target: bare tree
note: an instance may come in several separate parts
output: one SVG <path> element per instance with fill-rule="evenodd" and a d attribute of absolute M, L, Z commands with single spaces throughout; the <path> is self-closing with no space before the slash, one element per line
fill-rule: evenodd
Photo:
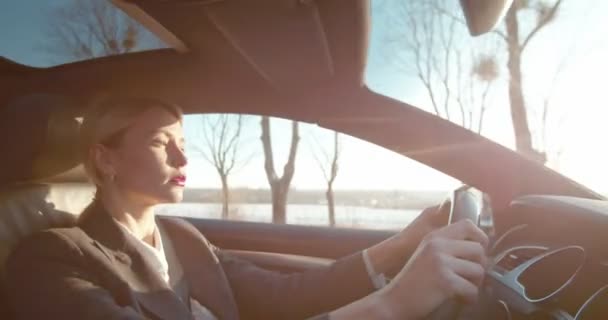
<path fill-rule="evenodd" d="M 463 72 L 458 74 L 459 79 L 457 83 L 458 92 L 455 98 L 462 114 L 462 125 L 467 128 L 481 135 L 486 114 L 491 102 L 490 95 L 493 87 L 500 75 L 495 57 L 492 55 L 481 54 L 472 56 L 473 65 L 470 66 L 470 73 Z M 458 64 L 460 70 L 462 65 Z M 464 80 L 460 79 L 462 77 L 466 78 Z"/>
<path fill-rule="evenodd" d="M 126 53 L 135 49 L 141 44 L 145 32 L 145 28 L 130 18 L 120 10 L 112 5 L 110 1 L 92 0 L 74 0 L 54 10 L 51 14 L 54 18 L 48 28 L 48 40 L 47 50 L 63 59 L 67 57 L 70 61 Z"/>
<path fill-rule="evenodd" d="M 524 86 L 522 72 L 522 58 L 532 40 L 536 38 L 540 32 L 556 20 L 563 0 L 556 0 L 551 4 L 545 1 L 537 0 L 515 0 L 511 8 L 509 9 L 505 18 L 505 41 L 507 46 L 508 56 L 507 66 L 510 77 L 509 86 L 509 94 L 510 108 L 516 143 L 516 149 L 521 153 L 541 162 L 546 162 L 546 154 L 535 149 L 533 145 L 532 133 L 528 121 L 528 108 L 524 94 Z M 532 11 L 536 16 L 536 20 L 530 28 L 525 28 L 526 24 L 522 18 L 526 11 Z"/>
<path fill-rule="evenodd" d="M 470 114 L 473 110 L 479 119 L 483 120 L 491 94 L 491 86 L 499 76 L 500 65 L 505 62 L 508 79 L 508 95 L 511 118 L 517 151 L 534 160 L 545 162 L 547 158 L 542 146 L 535 146 L 533 136 L 534 128 L 530 128 L 529 114 L 535 109 L 543 109 L 542 114 L 549 114 L 547 99 L 542 106 L 528 105 L 524 95 L 525 84 L 522 69 L 522 60 L 532 41 L 556 20 L 563 4 L 564 0 L 515 0 L 508 12 L 501 27 L 480 39 L 471 39 L 466 33 L 466 24 L 461 17 L 453 14 L 457 9 L 440 0 L 416 1 L 402 2 L 394 18 L 397 38 L 391 40 L 398 45 L 395 51 L 400 52 L 398 64 L 409 66 L 414 63 L 414 73 L 420 79 L 427 91 L 436 114 L 457 122 L 470 129 L 480 132 L 483 124 L 471 125 Z M 456 116 L 450 107 L 450 100 L 454 95 L 460 116 Z M 462 79 L 456 80 L 457 86 L 450 82 L 450 71 L 465 79 L 463 87 Z M 492 44 L 489 49 L 481 52 L 477 49 L 483 41 Z M 530 22 L 530 14 L 537 18 Z M 474 75 L 473 79 L 468 75 Z"/>
<path fill-rule="evenodd" d="M 292 126 L 291 141 L 288 159 L 284 167 L 282 177 L 278 176 L 275 169 L 272 145 L 270 121 L 269 117 L 264 116 L 261 120 L 261 127 L 262 131 L 261 138 L 264 152 L 265 160 L 264 166 L 268 181 L 271 188 L 272 202 L 273 223 L 286 223 L 286 211 L 287 199 L 291 182 L 295 171 L 295 163 L 298 145 L 300 139 L 299 132 L 299 125 L 297 121 L 292 121 Z"/>
<path fill-rule="evenodd" d="M 473 46 L 464 26 L 464 22 L 448 14 L 456 8 L 447 7 L 446 2 L 439 0 L 412 1 L 401 2 L 390 12 L 391 30 L 388 39 L 392 61 L 405 72 L 415 75 L 423 85 L 429 98 L 433 111 L 437 115 L 458 123 L 467 128 L 478 132 L 482 131 L 484 118 L 489 105 L 491 89 L 499 76 L 499 68 L 494 53 L 496 49 L 496 39 L 485 41 L 486 48 L 479 50 L 477 46 Z M 390 2 L 393 6 L 397 2 Z"/>
<path fill-rule="evenodd" d="M 323 157 L 322 159 L 314 150 L 313 154 L 323 174 L 327 184 L 326 195 L 328 210 L 329 225 L 333 228 L 336 224 L 335 215 L 335 203 L 333 186 L 338 174 L 339 166 L 339 160 L 341 152 L 340 136 L 338 132 L 334 132 L 333 137 L 332 151 L 331 156 L 326 149 L 322 147 L 320 143 L 316 141 L 319 150 Z"/>
<path fill-rule="evenodd" d="M 195 152 L 199 154 L 214 167 L 219 176 L 222 187 L 222 218 L 225 219 L 229 218 L 230 193 L 229 184 L 229 176 L 239 167 L 246 164 L 249 161 L 250 157 L 243 158 L 239 152 L 241 148 L 243 125 L 243 115 L 220 114 L 216 115 L 201 115 L 201 125 L 202 139 L 193 143 L 191 147 Z"/>

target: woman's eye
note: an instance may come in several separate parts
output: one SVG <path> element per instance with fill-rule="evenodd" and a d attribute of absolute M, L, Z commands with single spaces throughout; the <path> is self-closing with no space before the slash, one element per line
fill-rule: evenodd
<path fill-rule="evenodd" d="M 160 140 L 156 139 L 152 141 L 152 145 L 158 147 L 160 147 L 166 145 L 166 142 L 162 140 Z"/>

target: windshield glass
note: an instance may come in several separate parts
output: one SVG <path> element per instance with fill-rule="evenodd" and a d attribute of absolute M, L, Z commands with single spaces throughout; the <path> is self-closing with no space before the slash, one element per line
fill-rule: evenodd
<path fill-rule="evenodd" d="M 145 28 L 112 5 L 111 1 L 91 0 L 39 0 L 31 1 L 7 0 L 2 2 L 2 10 L 0 10 L 0 38 L 2 42 L 0 49 L 0 56 L 25 65 L 36 67 L 48 67 L 93 58 L 161 48 L 167 47 L 163 42 Z"/>
<path fill-rule="evenodd" d="M 603 147 L 604 138 L 608 135 L 606 123 L 608 112 L 605 106 L 603 75 L 608 71 L 608 25 L 605 21 L 608 13 L 608 2 L 600 0 L 568 1 L 542 0 L 514 0 L 514 6 L 493 32 L 474 38 L 469 36 L 458 0 L 410 0 L 406 1 L 374 0 L 372 4 L 372 31 L 366 81 L 371 90 L 400 100 L 438 115 L 521 153 L 603 194 L 608 194 L 608 180 L 603 178 L 603 169 L 608 160 L 608 153 Z"/>

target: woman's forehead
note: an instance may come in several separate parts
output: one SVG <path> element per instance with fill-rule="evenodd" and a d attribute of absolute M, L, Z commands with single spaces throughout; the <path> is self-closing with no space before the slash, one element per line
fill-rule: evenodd
<path fill-rule="evenodd" d="M 181 138 L 183 137 L 182 123 L 181 120 L 166 110 L 160 107 L 154 107 L 147 110 L 138 116 L 133 123 L 132 130 L 144 135 L 150 135 L 156 133 L 164 133 L 170 136 Z"/>

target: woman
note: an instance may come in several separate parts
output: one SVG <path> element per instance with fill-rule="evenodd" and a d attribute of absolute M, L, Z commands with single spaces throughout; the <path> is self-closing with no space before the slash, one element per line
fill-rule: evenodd
<path fill-rule="evenodd" d="M 11 255 L 7 267 L 7 283 L 15 313 L 19 319 L 37 319 L 50 316 L 62 319 L 301 319 L 317 315 L 318 319 L 416 319 L 428 314 L 447 299 L 457 296 L 473 302 L 483 277 L 485 235 L 471 223 L 462 222 L 428 233 L 446 220 L 437 210 L 427 210 L 401 233 L 360 253 L 338 260 L 329 267 L 288 275 L 262 269 L 234 257 L 209 243 L 194 227 L 180 219 L 156 218 L 153 210 L 157 204 L 179 202 L 182 198 L 187 160 L 185 155 L 180 108 L 163 102 L 144 98 L 115 97 L 104 101 L 85 115 L 81 130 L 83 161 L 88 174 L 97 187 L 96 198 L 82 214 L 76 227 L 43 231 L 22 242 Z M 383 274 L 397 274 L 389 284 L 383 282 Z"/>

